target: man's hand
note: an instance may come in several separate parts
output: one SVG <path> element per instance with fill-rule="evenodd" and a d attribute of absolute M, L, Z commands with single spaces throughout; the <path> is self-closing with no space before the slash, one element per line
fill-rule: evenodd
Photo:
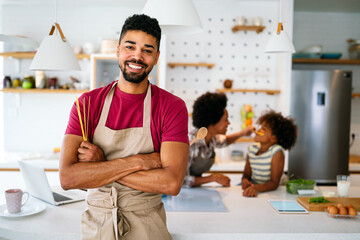
<path fill-rule="evenodd" d="M 140 164 L 142 164 L 142 169 L 144 170 L 148 170 L 157 168 L 161 168 L 162 166 L 161 164 L 160 153 L 156 152 L 149 154 L 139 154 L 132 157 L 132 160 L 139 161 Z"/>
<path fill-rule="evenodd" d="M 213 181 L 214 181 L 220 184 L 225 187 L 230 187 L 230 178 L 227 177 L 227 176 L 220 174 L 214 174 L 212 175 Z"/>
<path fill-rule="evenodd" d="M 248 180 L 250 179 L 244 178 L 242 180 L 242 188 L 243 190 L 247 188 L 253 184 Z"/>
<path fill-rule="evenodd" d="M 254 185 L 253 184 L 247 188 L 243 191 L 243 196 L 250 197 L 256 197 L 258 193 L 258 191 L 256 190 Z"/>
<path fill-rule="evenodd" d="M 105 161 L 105 157 L 103 152 L 100 148 L 93 144 L 87 141 L 82 141 L 78 150 L 78 156 L 79 162 L 100 162 Z"/>

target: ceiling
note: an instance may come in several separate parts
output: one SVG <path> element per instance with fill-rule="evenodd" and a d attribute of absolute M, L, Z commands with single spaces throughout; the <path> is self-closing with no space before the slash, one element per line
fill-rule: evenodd
<path fill-rule="evenodd" d="M 294 0 L 294 9 L 295 11 L 308 12 L 352 12 L 356 13 L 356 12 L 360 13 L 360 0 Z"/>
<path fill-rule="evenodd" d="M 294 11 L 305 12 L 349 12 L 360 13 L 360 0 L 294 0 Z M 0 0 L 0 5 L 19 5 L 23 6 L 29 4 L 55 4 L 56 1 L 58 5 L 71 5 L 75 4 L 75 6 L 84 5 L 93 5 L 114 4 L 112 5 L 143 6 L 147 0 L 100 0 L 102 1 L 94 0 L 36 0 Z M 199 1 L 207 1 L 205 0 L 193 0 L 194 2 Z M 278 1 L 276 0 L 261 0 L 264 1 Z M 209 1 L 215 1 L 213 0 L 206 0 Z M 243 0 L 236 0 L 239 1 L 245 1 Z M 254 0 L 247 0 L 252 1 Z"/>

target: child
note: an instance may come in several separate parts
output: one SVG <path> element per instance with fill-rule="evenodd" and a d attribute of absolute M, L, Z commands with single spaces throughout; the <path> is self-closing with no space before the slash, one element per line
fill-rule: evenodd
<path fill-rule="evenodd" d="M 273 111 L 269 111 L 258 119 L 257 123 L 261 125 L 261 127 L 254 138 L 255 144 L 249 146 L 242 182 L 243 195 L 249 197 L 256 197 L 259 191 L 260 192 L 275 190 L 279 185 L 281 177 L 283 173 L 284 163 L 284 151 L 293 147 L 296 141 L 297 135 L 297 127 L 294 123 L 294 120 L 290 118 L 285 118 L 279 113 Z"/>

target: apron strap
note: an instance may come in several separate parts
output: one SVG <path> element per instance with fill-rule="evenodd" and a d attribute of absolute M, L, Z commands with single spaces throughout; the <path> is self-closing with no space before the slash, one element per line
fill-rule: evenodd
<path fill-rule="evenodd" d="M 100 117 L 98 124 L 98 125 L 103 126 L 105 126 L 108 115 L 110 108 L 112 100 L 117 82 L 115 82 L 112 86 L 104 101 L 104 102 Z"/>
<path fill-rule="evenodd" d="M 148 87 L 146 96 L 144 100 L 143 107 L 143 128 L 150 129 L 151 125 L 151 84 L 152 83 L 148 82 Z"/>

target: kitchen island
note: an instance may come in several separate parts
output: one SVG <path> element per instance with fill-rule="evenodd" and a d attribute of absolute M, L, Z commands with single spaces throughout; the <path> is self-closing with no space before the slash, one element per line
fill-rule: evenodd
<path fill-rule="evenodd" d="M 167 224 L 170 232 L 175 240 L 206 240 L 217 239 L 221 240 L 248 239 L 328 239 L 360 239 L 360 219 L 336 219 L 329 217 L 323 212 L 310 212 L 306 214 L 277 214 L 269 204 L 267 200 L 296 200 L 297 196 L 286 193 L 285 187 L 281 186 L 275 191 L 259 194 L 258 198 L 247 198 L 242 196 L 242 190 L 240 186 L 234 186 L 227 188 L 208 186 L 207 189 L 212 189 L 217 191 L 229 212 L 167 212 Z M 56 207 L 45 203 L 47 208 L 42 212 L 34 215 L 18 218 L 8 218 L 0 217 L 0 239 L 70 239 L 79 239 L 80 233 L 80 217 L 85 207 L 85 202 L 79 202 Z M 350 187 L 350 197 L 360 197 L 360 187 Z M 4 204 L 4 185 L 1 185 L 0 204 Z M 328 188 L 336 192 L 336 187 L 319 187 L 317 191 Z M 49 172 L 48 179 L 52 175 L 56 176 L 57 172 Z M 40 200 L 30 199 L 34 203 Z"/>

